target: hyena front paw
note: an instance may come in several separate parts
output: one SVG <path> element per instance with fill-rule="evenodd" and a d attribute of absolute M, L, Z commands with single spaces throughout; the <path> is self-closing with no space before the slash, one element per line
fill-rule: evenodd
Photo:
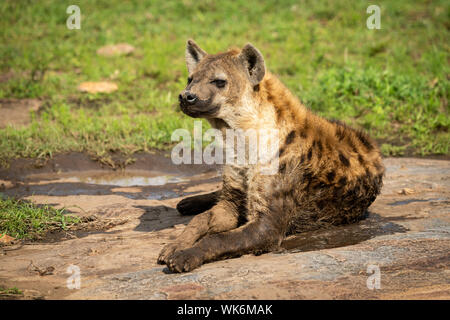
<path fill-rule="evenodd" d="M 198 208 L 198 202 L 194 197 L 191 197 L 183 199 L 177 204 L 176 208 L 178 212 L 182 215 L 192 215 L 198 213 L 199 209 Z"/>
<path fill-rule="evenodd" d="M 178 203 L 176 207 L 178 211 L 181 215 L 194 215 L 208 210 L 214 206 L 217 202 L 218 198 L 217 191 L 212 193 L 199 195 L 186 198 L 183 199 Z"/>
<path fill-rule="evenodd" d="M 205 211 L 209 209 L 214 205 L 215 201 L 212 195 L 206 194 L 207 195 L 202 195 L 185 198 L 178 203 L 176 207 L 177 211 L 182 215 L 195 215 Z"/>
<path fill-rule="evenodd" d="M 196 248 L 190 248 L 185 250 L 177 251 L 169 257 L 167 265 L 171 272 L 189 272 L 202 265 L 204 261 L 203 253 L 200 249 Z"/>
<path fill-rule="evenodd" d="M 157 263 L 160 264 L 168 264 L 168 258 L 176 252 L 176 251 L 181 250 L 185 247 L 182 246 L 178 243 L 170 243 L 172 244 L 167 244 L 161 251 L 158 258 Z"/>

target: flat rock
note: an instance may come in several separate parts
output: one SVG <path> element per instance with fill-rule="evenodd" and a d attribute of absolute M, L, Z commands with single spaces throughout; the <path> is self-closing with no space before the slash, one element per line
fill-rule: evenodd
<path fill-rule="evenodd" d="M 135 49 L 132 45 L 125 43 L 118 43 L 120 44 L 107 45 L 102 47 L 97 50 L 97 54 L 100 55 L 109 57 L 114 56 L 118 56 L 127 55 L 133 52 Z"/>
<path fill-rule="evenodd" d="M 7 251 L 0 258 L 0 286 L 38 291 L 35 296 L 54 299 L 450 299 L 450 161 L 422 159 L 390 158 L 384 160 L 387 170 L 382 193 L 370 208 L 368 218 L 356 224 L 297 235 L 282 242 L 285 250 L 258 256 L 249 255 L 206 264 L 190 273 L 175 274 L 168 272 L 167 268 L 156 264 L 156 259 L 162 247 L 179 235 L 192 217 L 181 217 L 174 208 L 179 200 L 193 190 L 197 193 L 214 191 L 221 186 L 216 175 L 196 174 L 183 181 L 159 186 L 122 186 L 111 183 L 91 183 L 73 178 L 77 173 L 67 172 L 24 179 L 21 184 L 12 184 L 2 192 L 8 195 L 17 195 L 36 202 L 69 207 L 73 212 L 93 214 L 110 219 L 127 219 L 126 223 L 117 226 L 107 231 L 82 234 L 60 242 L 26 244 L 17 250 Z M 79 266 L 81 273 L 81 288 L 67 289 L 68 268 L 72 265 Z M 30 260 L 41 267 L 54 266 L 53 274 L 43 277 L 26 271 Z M 398 193 L 405 188 L 413 189 L 414 193 Z M 157 197 L 162 191 L 165 197 Z"/>
<path fill-rule="evenodd" d="M 104 81 L 100 81 L 102 82 L 85 82 L 81 83 L 78 87 L 78 90 L 82 92 L 95 93 L 110 93 L 116 91 L 118 88 L 117 84 L 116 84 L 112 82 Z"/>

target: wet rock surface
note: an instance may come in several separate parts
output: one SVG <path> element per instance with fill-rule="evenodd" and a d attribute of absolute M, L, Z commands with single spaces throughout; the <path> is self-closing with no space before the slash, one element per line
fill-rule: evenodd
<path fill-rule="evenodd" d="M 216 171 L 203 167 L 175 168 L 158 158 L 152 158 L 146 169 L 137 164 L 123 172 L 94 168 L 87 160 L 86 165 L 71 171 L 62 164 L 52 163 L 39 171 L 11 169 L 0 171 L 1 193 L 10 196 L 19 196 L 37 203 L 51 204 L 57 207 L 65 206 L 70 211 L 82 216 L 94 214 L 101 219 L 125 219 L 126 222 L 105 231 L 87 232 L 83 234 L 67 234 L 64 241 L 27 243 L 16 248 L 0 247 L 0 286 L 17 287 L 26 293 L 23 298 L 106 299 L 389 299 L 450 299 L 450 161 L 422 159 L 384 159 L 387 170 L 382 193 L 370 208 L 368 218 L 356 224 L 296 235 L 285 240 L 281 251 L 258 256 L 248 255 L 238 258 L 206 264 L 190 273 L 172 274 L 166 268 L 155 263 L 162 246 L 174 240 L 191 218 L 180 216 L 174 208 L 179 200 L 188 195 L 210 192 L 220 188 L 220 178 Z M 67 279 L 72 275 L 67 269 L 73 265 L 80 269 L 81 289 L 67 289 Z M 29 271 L 30 260 L 37 268 L 44 270 L 52 266 L 52 273 L 44 276 Z"/>

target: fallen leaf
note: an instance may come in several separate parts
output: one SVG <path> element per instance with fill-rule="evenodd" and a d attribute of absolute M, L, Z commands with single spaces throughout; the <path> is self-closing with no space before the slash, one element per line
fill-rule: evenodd
<path fill-rule="evenodd" d="M 10 236 L 5 233 L 6 234 L 0 234 L 0 243 L 1 243 L 7 244 L 12 242 L 17 239 L 14 239 L 16 238 Z"/>

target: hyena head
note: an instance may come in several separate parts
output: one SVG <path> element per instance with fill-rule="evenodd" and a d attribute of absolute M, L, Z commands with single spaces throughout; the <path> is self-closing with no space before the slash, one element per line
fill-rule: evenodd
<path fill-rule="evenodd" d="M 247 44 L 242 50 L 234 49 L 227 52 L 211 55 L 202 50 L 193 40 L 188 40 L 185 55 L 189 75 L 186 88 L 180 93 L 179 98 L 181 110 L 186 114 L 195 118 L 200 117 L 208 119 L 220 119 L 229 125 L 243 112 L 242 106 L 250 107 L 252 93 L 266 74 L 264 60 L 260 52 L 252 44 Z"/>

